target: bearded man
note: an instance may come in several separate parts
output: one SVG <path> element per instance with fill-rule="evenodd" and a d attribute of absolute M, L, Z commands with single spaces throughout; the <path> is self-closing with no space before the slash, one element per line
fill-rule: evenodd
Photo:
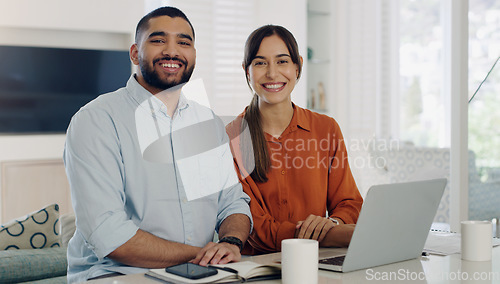
<path fill-rule="evenodd" d="M 76 230 L 68 246 L 68 283 L 132 273 L 142 273 L 151 268 L 160 268 L 189 261 L 200 265 L 221 264 L 242 259 L 240 252 L 252 228 L 252 220 L 248 206 L 249 198 L 244 194 L 236 176 L 223 123 L 207 108 L 187 99 L 182 92 L 182 86 L 188 82 L 194 69 L 196 57 L 194 29 L 184 13 L 175 7 L 162 7 L 151 12 L 142 18 L 136 28 L 135 42 L 130 49 L 130 59 L 141 71 L 132 75 L 124 88 L 100 96 L 83 107 L 74 115 L 68 128 L 64 154 L 64 161 L 71 190 L 72 202 L 76 217 Z M 218 232 L 219 242 L 213 243 L 214 232 Z"/>

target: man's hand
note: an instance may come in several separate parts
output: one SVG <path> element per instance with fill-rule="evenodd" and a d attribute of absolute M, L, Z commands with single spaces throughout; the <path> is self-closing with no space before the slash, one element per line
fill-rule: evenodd
<path fill-rule="evenodd" d="M 310 214 L 304 221 L 298 221 L 296 228 L 296 238 L 305 239 L 311 239 L 318 240 L 319 243 L 325 238 L 329 230 L 335 226 L 334 222 L 324 217 L 314 215 Z"/>
<path fill-rule="evenodd" d="M 189 262 L 204 266 L 211 264 L 225 264 L 231 262 L 236 262 L 241 260 L 240 248 L 236 245 L 225 242 L 217 243 L 210 242 L 198 252 L 195 258 Z M 230 236 L 238 238 L 244 243 L 248 237 L 251 227 L 251 225 L 249 217 L 243 214 L 234 214 L 227 217 L 222 223 L 219 232 L 219 237 L 221 240 L 225 237 Z"/>
<path fill-rule="evenodd" d="M 206 246 L 201 249 L 194 259 L 189 262 L 197 264 L 204 266 L 211 264 L 226 264 L 230 262 L 236 262 L 240 260 L 241 256 L 239 248 L 237 245 L 230 244 L 225 242 L 219 243 L 210 242 Z"/>

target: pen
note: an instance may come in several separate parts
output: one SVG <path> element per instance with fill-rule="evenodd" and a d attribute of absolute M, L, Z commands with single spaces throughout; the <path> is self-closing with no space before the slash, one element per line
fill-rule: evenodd
<path fill-rule="evenodd" d="M 216 269 L 221 270 L 232 273 L 237 274 L 238 274 L 238 271 L 234 269 L 227 267 L 221 267 L 209 265 L 211 266 L 208 266 Z"/>

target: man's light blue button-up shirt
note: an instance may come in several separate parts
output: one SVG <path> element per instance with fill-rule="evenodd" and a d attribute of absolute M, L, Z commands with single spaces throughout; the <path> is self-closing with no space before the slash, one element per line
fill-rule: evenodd
<path fill-rule="evenodd" d="M 77 282 L 108 273 L 117 272 L 126 274 L 144 272 L 143 268 L 126 266 L 106 257 L 110 253 L 133 237 L 139 228 L 167 240 L 202 247 L 213 239 L 214 233 L 227 216 L 238 213 L 245 214 L 252 220 L 248 205 L 249 199 L 238 183 L 223 123 L 211 110 L 185 98 L 182 94 L 172 119 L 167 114 L 165 105 L 145 89 L 131 76 L 125 87 L 108 94 L 102 95 L 82 108 L 73 118 L 68 129 L 64 157 L 67 175 L 70 183 L 73 207 L 76 215 L 76 231 L 68 246 L 68 282 Z"/>

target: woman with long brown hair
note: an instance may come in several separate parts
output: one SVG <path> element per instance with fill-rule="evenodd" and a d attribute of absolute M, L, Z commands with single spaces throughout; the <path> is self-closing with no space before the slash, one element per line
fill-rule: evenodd
<path fill-rule="evenodd" d="M 250 205 L 254 222 L 254 229 L 244 250 L 247 255 L 280 251 L 282 239 L 290 238 L 305 238 L 318 240 L 321 247 L 346 246 L 349 242 L 362 204 L 362 200 L 349 167 L 347 153 L 340 128 L 333 118 L 304 109 L 292 103 L 291 94 L 301 74 L 302 61 L 295 38 L 284 26 L 266 25 L 254 31 L 247 39 L 243 64 L 248 84 L 254 94 L 252 101 L 242 114 L 225 128 L 231 139 L 231 146 L 237 170 L 244 190 L 251 198 Z"/>

